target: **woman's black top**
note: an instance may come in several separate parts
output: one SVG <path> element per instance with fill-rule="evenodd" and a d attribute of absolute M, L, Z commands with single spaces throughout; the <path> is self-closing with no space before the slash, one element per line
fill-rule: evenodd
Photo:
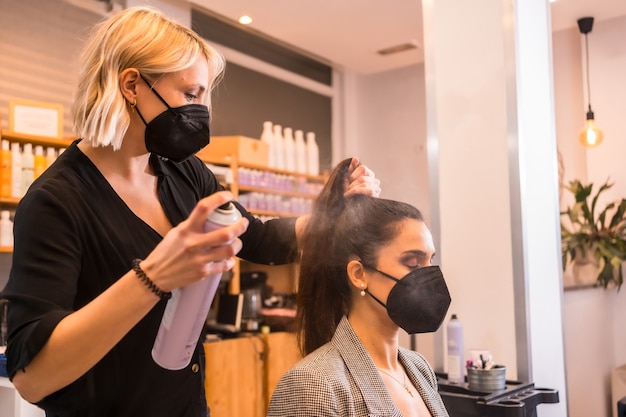
<path fill-rule="evenodd" d="M 1 295 L 9 300 L 9 341 L 6 353 L 10 378 L 20 369 L 24 369 L 41 349 L 60 320 L 87 304 L 129 271 L 134 258 L 145 258 L 162 239 L 161 235 L 134 214 L 116 193 L 92 162 L 78 149 L 76 141 L 35 181 L 17 207 L 14 219 L 14 246 L 12 266 L 8 283 Z M 161 301 L 99 362 L 77 381 L 45 398 L 38 405 L 46 410 L 46 416 L 191 417 L 208 415 L 204 387 L 205 370 L 203 344 L 198 342 L 192 361 L 185 369 L 177 371 L 166 370 L 153 363 L 151 350 L 166 303 Z M 195 156 L 179 164 L 151 155 L 150 162 L 158 178 L 157 187 L 158 196 L 167 217 L 174 226 L 186 219 L 199 200 L 223 188 L 209 169 Z M 251 221 L 248 230 L 241 237 L 243 248 L 237 256 L 257 263 L 278 264 L 290 262 L 295 251 L 295 219 L 283 219 L 262 223 L 238 205 L 239 210 Z"/>

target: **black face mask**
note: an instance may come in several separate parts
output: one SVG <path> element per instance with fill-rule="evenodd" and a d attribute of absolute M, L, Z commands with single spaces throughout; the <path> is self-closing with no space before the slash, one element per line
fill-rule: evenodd
<path fill-rule="evenodd" d="M 413 270 L 402 278 L 398 279 L 375 268 L 366 266 L 366 268 L 376 271 L 388 278 L 396 281 L 388 296 L 386 305 L 368 291 L 367 292 L 372 298 L 385 308 L 393 322 L 410 334 L 434 332 L 440 327 L 447 313 L 451 300 L 448 289 L 439 266 L 430 266 Z"/>
<path fill-rule="evenodd" d="M 141 76 L 158 98 L 167 106 L 166 110 L 147 123 L 137 108 L 138 114 L 146 126 L 145 135 L 146 148 L 150 152 L 175 162 L 182 162 L 210 143 L 209 114 L 207 106 L 198 104 L 190 104 L 175 108 L 170 107 L 166 101 L 162 98 L 143 76 Z"/>

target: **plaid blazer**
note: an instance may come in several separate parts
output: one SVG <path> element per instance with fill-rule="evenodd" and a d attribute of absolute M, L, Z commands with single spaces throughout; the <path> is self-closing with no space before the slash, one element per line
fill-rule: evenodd
<path fill-rule="evenodd" d="M 305 357 L 291 368 L 279 381 L 269 404 L 267 417 L 301 417 L 324 416 L 349 417 L 401 417 L 402 415 L 393 402 L 370 356 L 350 325 L 346 317 L 343 316 L 331 341 Z M 399 348 L 398 357 L 415 387 L 420 394 L 433 417 L 447 417 L 448 413 L 438 392 L 436 376 L 424 357 L 415 351 Z"/>

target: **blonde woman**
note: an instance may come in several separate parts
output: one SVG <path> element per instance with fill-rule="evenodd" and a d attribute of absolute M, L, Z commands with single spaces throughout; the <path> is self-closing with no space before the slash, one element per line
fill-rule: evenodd
<path fill-rule="evenodd" d="M 77 139 L 31 187 L 16 209 L 13 263 L 8 284 L 2 295 L 9 300 L 9 339 L 7 353 L 9 375 L 23 398 L 44 408 L 48 416 L 109 416 L 192 417 L 209 415 L 204 393 L 204 364 L 202 344 L 198 342 L 189 367 L 174 372 L 161 368 L 151 359 L 151 350 L 170 291 L 198 281 L 204 277 L 231 269 L 235 255 L 260 263 L 286 263 L 296 248 L 296 231 L 306 222 L 302 218 L 261 223 L 238 205 L 244 219 L 217 232 L 203 233 L 203 223 L 211 211 L 233 198 L 194 154 L 209 143 L 210 94 L 224 67 L 223 58 L 195 33 L 153 9 L 137 7 L 123 11 L 96 26 L 85 47 L 73 111 Z M 378 194 L 378 182 L 370 170 L 353 164 L 353 179 L 344 192 Z"/>

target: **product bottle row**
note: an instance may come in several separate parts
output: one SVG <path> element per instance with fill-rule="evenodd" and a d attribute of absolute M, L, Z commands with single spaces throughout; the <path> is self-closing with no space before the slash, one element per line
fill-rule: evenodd
<path fill-rule="evenodd" d="M 291 127 L 287 127 L 283 128 L 280 124 L 274 124 L 270 121 L 264 121 L 260 141 L 267 143 L 269 148 L 269 158 L 268 163 L 269 167 L 277 169 L 312 175 L 319 175 L 320 171 L 319 162 L 319 150 L 314 132 L 306 132 L 306 139 L 303 131 L 299 129 L 294 131 Z"/>
<path fill-rule="evenodd" d="M 37 178 L 52 164 L 59 154 L 63 152 L 64 148 L 57 149 L 52 146 L 35 145 L 28 143 L 11 142 L 6 139 L 1 140 L 0 163 L 0 198 L 21 198 L 32 183 Z"/>

